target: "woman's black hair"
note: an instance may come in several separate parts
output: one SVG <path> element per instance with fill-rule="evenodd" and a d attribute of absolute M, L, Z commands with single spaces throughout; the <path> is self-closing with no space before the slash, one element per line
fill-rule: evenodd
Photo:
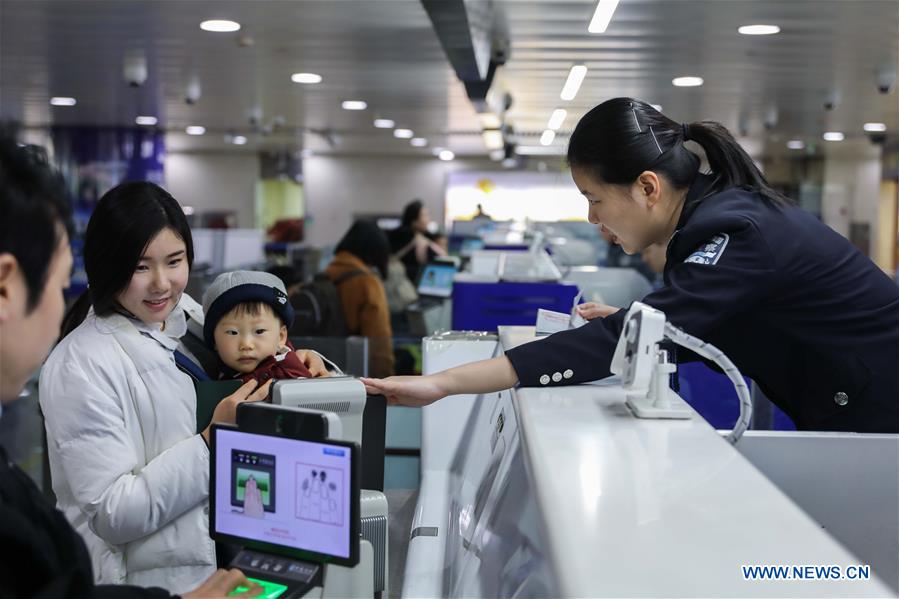
<path fill-rule="evenodd" d="M 412 223 L 417 221 L 423 208 L 423 201 L 416 199 L 406 205 L 403 211 L 401 225 L 403 227 L 411 227 Z"/>
<path fill-rule="evenodd" d="M 335 248 L 335 252 L 347 251 L 365 263 L 377 268 L 383 278 L 387 277 L 387 264 L 390 253 L 390 248 L 387 236 L 373 221 L 356 221 L 346 233 Z"/>
<path fill-rule="evenodd" d="M 84 263 L 89 288 L 74 304 L 64 319 L 62 338 L 81 323 L 92 305 L 96 314 L 102 316 L 112 313 L 118 305 L 116 298 L 128 285 L 144 251 L 152 240 L 164 229 L 170 228 L 185 244 L 188 267 L 192 267 L 194 254 L 191 232 L 181 206 L 167 191 L 152 182 L 125 182 L 108 191 L 97 204 L 86 229 L 84 245 Z"/>
<path fill-rule="evenodd" d="M 573 168 L 583 169 L 600 181 L 612 184 L 631 184 L 643 171 L 650 170 L 663 175 L 677 188 L 689 187 L 699 171 L 700 159 L 696 154 L 684 147 L 684 141 L 692 140 L 701 146 L 705 152 L 711 171 L 716 177 L 715 189 L 719 191 L 731 187 L 751 187 L 765 198 L 780 203 L 790 201 L 770 186 L 754 162 L 723 125 L 712 120 L 680 125 L 644 102 L 629 98 L 616 98 L 601 103 L 581 118 L 570 138 L 567 156 L 568 163 Z"/>
<path fill-rule="evenodd" d="M 60 175 L 50 168 L 45 151 L 35 146 L 19 146 L 9 131 L 0 130 L 0 254 L 8 253 L 16 258 L 26 285 L 26 313 L 30 313 L 38 304 L 45 288 L 52 259 L 65 237 L 64 231 L 70 236 L 72 231 L 71 204 Z"/>

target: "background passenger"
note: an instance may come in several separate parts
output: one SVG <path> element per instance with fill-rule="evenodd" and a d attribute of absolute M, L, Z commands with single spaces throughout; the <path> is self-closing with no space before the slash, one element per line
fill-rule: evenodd
<path fill-rule="evenodd" d="M 390 376 L 394 371 L 393 334 L 387 300 L 382 279 L 386 275 L 389 252 L 389 243 L 385 234 L 374 222 L 356 221 L 337 245 L 334 259 L 324 273 L 333 282 L 354 271 L 359 275 L 345 277 L 337 286 L 349 334 L 365 336 L 369 339 L 370 373 L 374 376 Z"/>
<path fill-rule="evenodd" d="M 390 232 L 390 249 L 392 254 L 404 263 L 406 270 L 407 277 L 415 286 L 422 268 L 434 257 L 447 253 L 427 236 L 430 219 L 429 212 L 421 200 L 414 200 L 405 206 L 402 216 L 401 226 Z"/>

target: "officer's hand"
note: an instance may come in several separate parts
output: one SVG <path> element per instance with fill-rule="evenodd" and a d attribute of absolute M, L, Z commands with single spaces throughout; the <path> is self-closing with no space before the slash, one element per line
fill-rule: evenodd
<path fill-rule="evenodd" d="M 232 596 L 241 597 L 256 597 L 261 595 L 264 591 L 263 587 L 255 583 L 248 581 L 244 574 L 238 569 L 225 570 L 220 568 L 198 587 L 190 592 L 181 594 L 182 599 L 196 599 L 223 598 Z M 249 590 L 233 595 L 229 594 L 239 587 L 245 587 Z"/>
<path fill-rule="evenodd" d="M 267 397 L 273 379 L 270 379 L 265 383 L 257 388 L 258 383 L 255 379 L 251 379 L 236 391 L 219 402 L 213 413 L 211 423 L 219 423 L 234 424 L 236 419 L 236 413 L 237 405 L 241 403 L 261 401 Z M 210 427 L 208 427 L 201 433 L 207 442 L 209 443 Z"/>
<path fill-rule="evenodd" d="M 588 302 L 577 306 L 578 314 L 588 321 L 596 318 L 603 318 L 614 314 L 620 310 L 620 308 L 592 302 Z"/>
<path fill-rule="evenodd" d="M 433 376 L 394 376 L 383 379 L 365 378 L 360 379 L 366 387 L 367 394 L 382 394 L 387 398 L 388 405 L 402 405 L 416 407 L 428 405 L 444 397 L 446 394 L 437 383 L 437 379 Z"/>
<path fill-rule="evenodd" d="M 318 354 L 312 350 L 298 349 L 295 352 L 300 361 L 306 366 L 314 378 L 330 377 L 331 375 L 325 366 L 324 362 Z"/>

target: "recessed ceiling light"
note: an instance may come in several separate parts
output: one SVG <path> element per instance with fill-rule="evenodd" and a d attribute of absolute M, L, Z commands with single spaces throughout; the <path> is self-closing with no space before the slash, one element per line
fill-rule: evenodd
<path fill-rule="evenodd" d="M 557 109 L 553 111 L 546 128 L 553 130 L 558 130 L 562 125 L 567 115 L 566 110 L 562 109 Z"/>
<path fill-rule="evenodd" d="M 201 22 L 200 27 L 202 30 L 212 32 L 232 32 L 240 30 L 241 27 L 239 23 L 229 20 L 209 20 Z"/>
<path fill-rule="evenodd" d="M 194 135 L 196 136 L 205 134 L 206 130 L 204 126 L 187 126 L 185 132 L 189 135 Z"/>
<path fill-rule="evenodd" d="M 845 135 L 842 132 L 830 131 L 823 134 L 823 139 L 827 141 L 842 141 L 845 139 Z"/>
<path fill-rule="evenodd" d="M 76 105 L 76 99 L 71 97 L 52 97 L 50 100 L 50 104 L 54 106 L 72 106 Z"/>
<path fill-rule="evenodd" d="M 393 133 L 394 137 L 402 139 L 411 139 L 414 135 L 413 130 L 400 128 L 399 129 L 395 129 Z"/>
<path fill-rule="evenodd" d="M 542 133 L 540 140 L 541 145 L 546 146 L 550 145 L 553 141 L 555 136 L 555 132 L 551 129 L 547 129 Z"/>
<path fill-rule="evenodd" d="M 137 116 L 134 122 L 138 125 L 151 126 L 156 125 L 158 121 L 156 117 L 152 116 Z"/>
<path fill-rule="evenodd" d="M 239 135 L 235 135 L 232 139 L 232 143 L 235 145 L 244 145 L 247 143 L 247 139 L 245 136 Z"/>
<path fill-rule="evenodd" d="M 427 139 L 425 138 L 417 137 L 410 140 L 410 144 L 415 147 L 423 147 L 427 145 Z"/>
<path fill-rule="evenodd" d="M 357 100 L 347 100 L 342 102 L 342 108 L 346 110 L 352 110 L 359 111 L 367 109 L 367 104 L 365 101 Z"/>
<path fill-rule="evenodd" d="M 494 161 L 500 161 L 504 159 L 505 155 L 505 151 L 502 149 L 498 149 L 490 152 L 489 155 L 490 159 Z"/>
<path fill-rule="evenodd" d="M 307 84 L 314 84 L 322 82 L 322 78 L 320 75 L 313 73 L 295 73 L 291 75 L 291 80 L 296 83 Z"/>
<path fill-rule="evenodd" d="M 374 120 L 374 125 L 376 128 L 389 129 L 395 127 L 395 122 L 390 119 L 386 119 L 380 118 Z"/>
<path fill-rule="evenodd" d="M 599 0 L 592 18 L 588 27 L 588 32 L 593 33 L 604 33 L 608 26 L 620 0 Z"/>
<path fill-rule="evenodd" d="M 561 92 L 560 97 L 562 100 L 569 101 L 575 98 L 584 79 L 587 72 L 587 66 L 580 64 L 571 67 L 569 74 Z"/>
<path fill-rule="evenodd" d="M 870 123 L 865 123 L 863 127 L 866 132 L 886 132 L 887 128 L 885 123 L 873 122 L 868 122 Z"/>
<path fill-rule="evenodd" d="M 536 145 L 520 145 L 516 146 L 515 151 L 516 154 L 524 156 L 547 156 L 564 155 L 566 150 L 565 146 L 557 144 L 557 145 L 548 146 Z"/>
<path fill-rule="evenodd" d="M 679 87 L 692 87 L 699 86 L 703 85 L 704 81 L 701 77 L 691 76 L 680 76 L 682 77 L 677 77 L 672 80 L 672 85 Z"/>
<path fill-rule="evenodd" d="M 789 149 L 796 150 L 800 150 L 805 148 L 805 143 L 801 140 L 789 140 L 786 145 Z"/>
<path fill-rule="evenodd" d="M 451 161 L 455 158 L 455 154 L 449 150 L 443 150 L 438 153 L 438 158 L 443 161 Z"/>
<path fill-rule="evenodd" d="M 738 33 L 745 35 L 770 35 L 780 33 L 780 27 L 775 25 L 756 24 L 754 25 L 745 25 L 738 28 Z"/>

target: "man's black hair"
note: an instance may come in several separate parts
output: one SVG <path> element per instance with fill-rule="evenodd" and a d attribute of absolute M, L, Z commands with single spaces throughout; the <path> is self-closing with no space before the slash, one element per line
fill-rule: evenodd
<path fill-rule="evenodd" d="M 63 241 L 70 237 L 73 229 L 71 203 L 60 175 L 50 167 L 44 150 L 36 146 L 22 146 L 8 133 L 0 130 L 0 254 L 8 253 L 15 257 L 23 274 L 27 289 L 27 312 L 33 310 L 39 302 L 47 280 L 52 259 Z"/>

